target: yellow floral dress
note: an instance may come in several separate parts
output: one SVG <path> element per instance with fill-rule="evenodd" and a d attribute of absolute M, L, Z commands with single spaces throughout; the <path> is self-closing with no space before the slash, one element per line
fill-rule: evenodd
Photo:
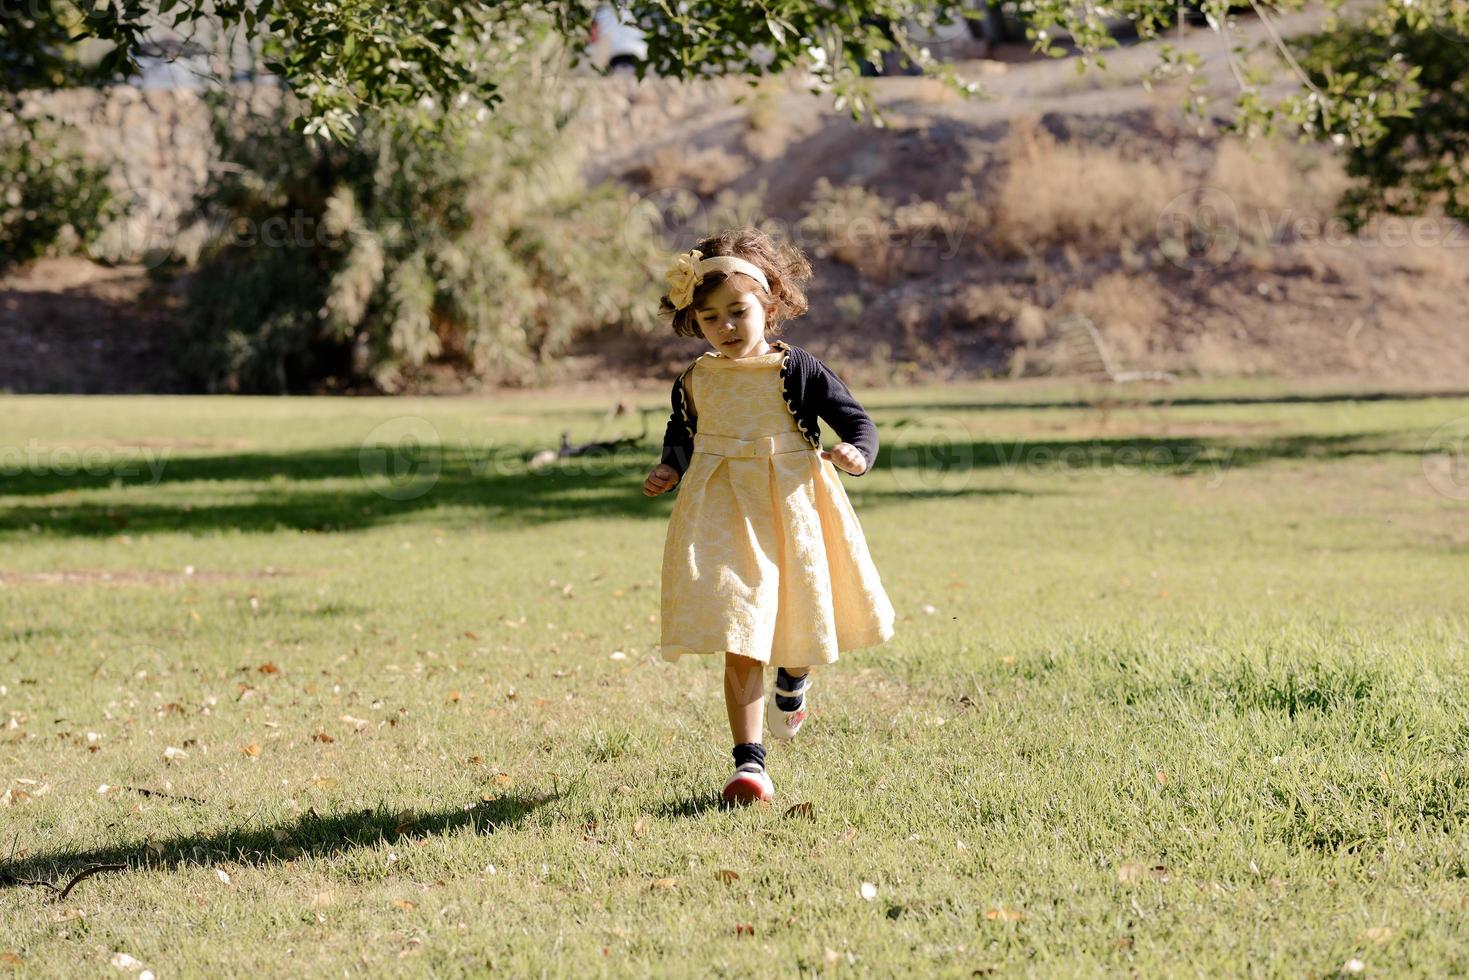
<path fill-rule="evenodd" d="M 685 391 L 697 417 L 693 454 L 678 486 L 666 536 L 661 575 L 661 654 L 672 662 L 684 654 L 721 654 L 727 650 L 776 666 L 807 666 L 834 663 L 841 651 L 877 645 L 892 637 L 894 614 L 836 467 L 805 440 L 784 401 L 780 372 L 784 351 L 777 349 L 766 354 L 736 359 L 710 351 L 698 359 L 684 378 Z"/>

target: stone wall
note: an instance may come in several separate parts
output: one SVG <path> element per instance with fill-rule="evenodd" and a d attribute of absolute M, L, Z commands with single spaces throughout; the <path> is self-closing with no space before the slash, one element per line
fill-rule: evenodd
<path fill-rule="evenodd" d="M 208 110 L 197 93 L 187 90 L 141 90 L 126 85 L 99 89 L 76 89 L 30 95 L 26 101 L 27 114 L 48 114 L 75 128 L 87 155 L 111 166 L 113 188 L 130 206 L 126 217 L 105 230 L 93 250 L 98 257 L 111 261 L 137 261 L 160 249 L 172 249 L 194 196 L 207 179 L 211 150 Z"/>

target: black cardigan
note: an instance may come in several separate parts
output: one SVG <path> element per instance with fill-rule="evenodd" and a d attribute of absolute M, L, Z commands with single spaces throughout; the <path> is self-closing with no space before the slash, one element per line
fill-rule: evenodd
<path fill-rule="evenodd" d="M 840 378 L 818 359 L 803 349 L 779 340 L 771 345 L 786 352 L 780 367 L 784 400 L 798 427 L 813 448 L 820 448 L 819 419 L 826 419 L 842 442 L 851 443 L 867 460 L 867 466 L 859 476 L 869 472 L 877 459 L 878 435 L 874 423 Z M 695 365 L 691 364 L 674 381 L 671 396 L 672 412 L 666 428 L 661 462 L 671 466 L 682 476 L 693 454 L 694 436 L 697 430 L 697 414 L 688 407 L 683 379 Z"/>

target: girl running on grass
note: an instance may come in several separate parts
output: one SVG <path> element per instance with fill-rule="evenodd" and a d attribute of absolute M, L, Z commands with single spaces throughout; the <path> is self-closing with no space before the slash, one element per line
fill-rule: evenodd
<path fill-rule="evenodd" d="M 648 497 L 679 487 L 667 531 L 661 573 L 661 653 L 670 662 L 685 654 L 722 654 L 725 664 L 724 689 L 736 768 L 722 790 L 725 801 L 744 803 L 773 800 L 774 787 L 765 767 L 761 713 L 774 738 L 793 738 L 806 720 L 811 667 L 836 662 L 839 652 L 883 643 L 893 635 L 894 613 L 837 470 L 860 477 L 875 463 L 879 437 L 870 417 L 835 373 L 804 349 L 777 339 L 782 322 L 807 311 L 804 288 L 812 269 L 800 250 L 749 227 L 708 237 L 672 261 L 660 307 L 678 336 L 701 337 L 713 348 L 698 357 L 675 379 L 662 456 L 643 484 Z M 841 440 L 828 450 L 821 449 L 818 419 L 825 419 Z M 773 695 L 765 706 L 763 670 L 766 665 L 777 667 Z"/>

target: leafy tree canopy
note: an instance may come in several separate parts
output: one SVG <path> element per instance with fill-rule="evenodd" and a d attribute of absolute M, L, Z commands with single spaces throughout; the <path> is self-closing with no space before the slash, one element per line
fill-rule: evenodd
<path fill-rule="evenodd" d="M 306 107 L 299 126 L 335 140 L 351 139 L 364 109 L 379 106 L 447 106 L 473 100 L 494 104 L 503 96 L 505 60 L 497 56 L 549 22 L 576 58 L 600 4 L 594 0 L 547 0 L 541 3 L 433 0 L 194 0 L 0 0 L 0 67 L 6 92 L 71 83 L 83 76 L 123 78 L 136 70 L 141 41 L 158 26 L 186 32 L 202 20 L 258 39 L 268 67 L 282 78 Z M 1469 62 L 1469 0 L 1205 0 L 1203 14 L 1225 42 L 1238 85 L 1231 117 L 1234 128 L 1252 135 L 1285 130 L 1347 148 L 1352 167 L 1370 188 L 1358 202 L 1404 208 L 1439 204 L 1464 217 L 1465 67 Z M 801 64 L 839 106 L 862 118 L 873 110 L 859 67 L 896 47 L 922 68 L 969 94 L 977 91 L 909 38 L 905 24 L 952 20 L 961 5 L 931 0 L 623 0 L 613 5 L 644 30 L 649 51 L 637 72 L 685 78 L 706 74 L 773 73 Z M 1176 0 L 1117 0 L 1108 4 L 1023 0 L 1031 37 L 1040 50 L 1061 55 L 1056 39 L 1064 32 L 1082 52 L 1081 64 L 1105 65 L 1105 51 L 1117 44 L 1108 22 L 1125 17 L 1147 38 L 1160 34 L 1178 14 Z M 1235 25 L 1236 10 L 1245 5 L 1264 24 L 1289 85 L 1273 86 L 1253 80 Z M 1322 32 L 1313 40 L 1293 44 L 1279 35 L 1278 17 L 1305 8 L 1325 14 Z M 1163 44 L 1157 74 L 1198 78 L 1199 57 Z M 88 37 L 113 44 L 98 63 L 84 65 L 69 52 L 67 44 Z M 1209 99 L 1197 85 L 1190 104 L 1202 114 Z M 425 118 L 450 119 L 452 114 L 431 112 Z"/>

